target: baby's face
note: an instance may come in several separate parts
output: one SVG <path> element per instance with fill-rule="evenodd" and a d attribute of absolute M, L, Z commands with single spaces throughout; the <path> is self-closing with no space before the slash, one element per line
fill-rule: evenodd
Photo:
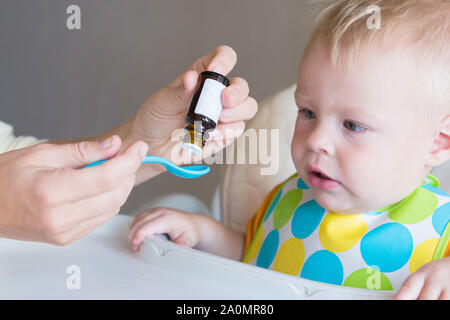
<path fill-rule="evenodd" d="M 291 150 L 294 163 L 300 176 L 311 189 L 317 202 L 323 207 L 336 213 L 357 213 L 373 211 L 395 203 L 403 199 L 419 186 L 430 169 L 426 164 L 426 159 L 433 146 L 433 129 L 420 111 L 426 101 L 417 94 L 417 79 L 407 56 L 400 52 L 392 53 L 381 53 L 377 56 L 364 58 L 363 63 L 359 63 L 353 73 L 333 68 L 324 42 L 317 38 L 309 46 L 305 52 L 300 65 L 295 99 L 299 110 Z M 330 179 L 322 179 L 314 170 L 319 170 Z"/>

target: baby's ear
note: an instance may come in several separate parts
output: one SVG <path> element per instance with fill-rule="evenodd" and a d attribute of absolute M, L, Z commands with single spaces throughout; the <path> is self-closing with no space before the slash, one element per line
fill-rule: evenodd
<path fill-rule="evenodd" d="M 440 127 L 439 136 L 434 140 L 433 145 L 433 149 L 430 151 L 428 165 L 434 167 L 438 166 L 444 163 L 450 159 L 450 115 L 448 115 L 440 122 Z"/>

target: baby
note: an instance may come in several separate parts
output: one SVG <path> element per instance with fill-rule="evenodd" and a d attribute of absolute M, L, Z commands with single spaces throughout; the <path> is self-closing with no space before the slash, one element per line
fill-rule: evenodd
<path fill-rule="evenodd" d="M 450 196 L 438 188 L 439 182 L 430 173 L 431 169 L 446 162 L 450 156 L 450 2 L 446 0 L 341 0 L 325 6 L 301 60 L 295 96 L 298 112 L 291 148 L 292 159 L 298 172 L 273 189 L 248 224 L 246 235 L 230 229 L 209 217 L 167 208 L 158 208 L 139 214 L 129 232 L 133 250 L 138 250 L 145 237 L 165 232 L 176 243 L 308 279 L 346 286 L 371 289 L 398 290 L 396 297 L 406 299 L 450 299 Z M 380 28 L 370 28 L 371 24 L 376 10 L 380 13 Z"/>

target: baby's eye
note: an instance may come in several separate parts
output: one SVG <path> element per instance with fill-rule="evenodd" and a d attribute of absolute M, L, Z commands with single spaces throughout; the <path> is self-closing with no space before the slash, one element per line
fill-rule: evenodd
<path fill-rule="evenodd" d="M 303 116 L 308 119 L 314 119 L 315 117 L 315 113 L 312 111 L 308 109 L 304 108 L 303 108 L 298 111 L 302 116 Z"/>
<path fill-rule="evenodd" d="M 349 121 L 344 121 L 344 127 L 349 130 L 352 131 L 357 132 L 361 132 L 365 130 L 365 128 L 358 125 L 353 122 Z"/>

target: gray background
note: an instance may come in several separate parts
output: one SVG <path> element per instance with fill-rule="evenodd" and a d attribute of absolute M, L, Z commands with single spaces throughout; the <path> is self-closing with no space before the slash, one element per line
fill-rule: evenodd
<path fill-rule="evenodd" d="M 75 1 L 47 0 L 0 0 L 0 119 L 13 125 L 17 135 L 29 135 L 50 139 L 65 139 L 92 136 L 114 127 L 132 116 L 147 97 L 168 83 L 187 68 L 193 61 L 221 44 L 231 45 L 238 54 L 238 62 L 231 75 L 244 77 L 249 83 L 252 96 L 260 101 L 295 82 L 298 64 L 307 36 L 306 29 L 313 14 L 306 1 L 292 0 L 123 0 L 91 0 Z M 189 181 L 164 174 L 135 188 L 122 212 L 133 212 L 145 202 L 169 193 L 182 192 L 193 194 L 209 205 L 218 177 L 218 169 L 216 165 L 209 176 Z M 81 30 L 67 30 L 66 25 L 66 7 L 75 3 L 81 7 Z"/>

